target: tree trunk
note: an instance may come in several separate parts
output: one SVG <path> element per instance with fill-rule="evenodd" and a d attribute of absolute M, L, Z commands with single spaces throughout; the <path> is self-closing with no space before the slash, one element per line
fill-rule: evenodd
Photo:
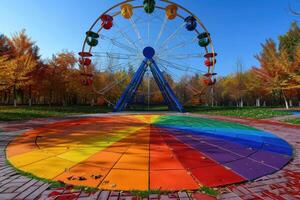
<path fill-rule="evenodd" d="M 291 99 L 289 101 L 289 106 L 292 107 L 293 107 L 293 103 Z"/>
<path fill-rule="evenodd" d="M 283 92 L 282 92 L 285 104 L 286 109 L 289 109 L 288 101 L 287 100 Z"/>
<path fill-rule="evenodd" d="M 29 89 L 29 107 L 33 106 L 32 105 L 32 87 L 30 84 Z"/>
<path fill-rule="evenodd" d="M 243 108 L 244 104 L 243 99 L 241 97 L 240 103 L 240 107 Z"/>
<path fill-rule="evenodd" d="M 17 105 L 16 92 L 16 85 L 14 85 L 13 90 L 14 100 L 13 104 L 14 102 L 14 107 L 18 106 Z"/>
<path fill-rule="evenodd" d="M 260 98 L 257 98 L 256 101 L 256 107 L 260 107 Z"/>
<path fill-rule="evenodd" d="M 52 90 L 50 90 L 49 93 L 49 98 L 48 100 L 49 102 L 48 101 L 49 107 L 51 107 L 52 101 Z"/>

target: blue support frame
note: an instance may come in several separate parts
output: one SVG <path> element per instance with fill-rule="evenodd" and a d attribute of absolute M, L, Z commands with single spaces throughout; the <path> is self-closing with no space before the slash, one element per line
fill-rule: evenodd
<path fill-rule="evenodd" d="M 133 99 L 139 86 L 140 85 L 147 70 L 148 64 L 146 64 L 150 62 L 150 66 L 149 66 L 155 80 L 161 92 L 165 102 L 168 104 L 170 110 L 181 112 L 184 112 L 183 106 L 182 106 L 168 83 L 159 69 L 157 65 L 153 59 L 149 57 L 148 58 L 146 57 L 134 75 L 132 79 L 115 106 L 113 110 L 113 112 L 119 112 L 125 110 L 127 106 Z"/>
<path fill-rule="evenodd" d="M 162 90 L 162 94 L 165 94 L 166 97 L 165 97 L 169 103 L 169 108 L 174 111 L 183 112 L 184 112 L 184 108 L 183 107 L 177 98 L 175 94 L 171 88 L 169 84 L 164 77 L 162 73 L 156 63 L 153 59 L 149 59 L 152 64 L 150 68 L 155 79 L 157 79 L 156 82 L 163 91 Z"/>
<path fill-rule="evenodd" d="M 118 112 L 122 111 L 126 108 L 128 104 L 133 98 L 135 94 L 137 89 L 140 84 L 147 69 L 147 64 L 146 66 L 147 60 L 148 59 L 145 59 L 140 66 L 134 75 L 131 81 L 125 90 L 115 106 L 113 110 L 113 112 Z"/>

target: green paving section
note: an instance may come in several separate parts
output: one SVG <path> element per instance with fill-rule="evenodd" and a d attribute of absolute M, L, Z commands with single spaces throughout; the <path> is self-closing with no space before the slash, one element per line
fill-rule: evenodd
<path fill-rule="evenodd" d="M 164 126 L 164 125 L 169 126 L 185 126 L 199 128 L 208 128 L 206 129 L 213 128 L 226 128 L 230 129 L 249 130 L 258 130 L 258 129 L 251 127 L 239 124 L 214 120 L 201 118 L 197 118 L 189 116 L 163 116 L 159 118 L 154 122 L 155 125 L 159 125 Z"/>

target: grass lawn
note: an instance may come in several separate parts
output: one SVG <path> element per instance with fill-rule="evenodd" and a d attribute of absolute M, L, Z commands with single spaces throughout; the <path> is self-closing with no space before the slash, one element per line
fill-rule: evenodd
<path fill-rule="evenodd" d="M 129 109 L 127 110 L 130 111 L 168 111 L 168 106 L 164 105 L 153 105 L 149 106 L 149 109 L 147 105 L 140 105 L 136 104 L 138 105 L 131 105 Z"/>
<path fill-rule="evenodd" d="M 0 121 L 4 121 L 25 120 L 34 118 L 61 117 L 71 115 L 81 114 L 106 113 L 112 111 L 112 108 L 96 106 L 93 107 L 89 106 L 51 106 L 53 107 L 45 106 L 31 106 L 33 107 L 23 106 L 16 107 L 10 106 L 0 106 Z M 202 114 L 217 115 L 230 116 L 241 117 L 245 117 L 259 119 L 269 118 L 277 116 L 289 115 L 293 113 L 289 111 L 274 110 L 271 108 L 266 108 L 246 107 L 242 108 L 230 107 L 199 107 L 186 107 L 187 112 Z M 133 105 L 129 111 L 146 111 L 148 110 L 147 106 Z M 149 111 L 166 111 L 169 109 L 165 106 L 151 106 Z M 296 122 L 290 122 L 293 123 L 297 123 L 297 119 Z"/>
<path fill-rule="evenodd" d="M 298 118 L 291 119 L 284 121 L 286 122 L 294 124 L 299 124 L 300 126 L 300 117 Z"/>
<path fill-rule="evenodd" d="M 216 115 L 229 116 L 240 117 L 244 117 L 258 119 L 263 119 L 270 118 L 278 116 L 290 115 L 293 113 L 289 111 L 273 110 L 272 108 L 260 107 L 261 108 L 253 107 L 246 107 L 242 108 L 232 107 L 216 107 L 212 108 L 208 107 L 191 107 L 186 109 L 188 110 L 186 111 L 193 113 L 203 114 Z"/>
<path fill-rule="evenodd" d="M 51 106 L 53 107 L 45 106 L 31 106 L 33 107 L 25 106 L 14 107 L 12 106 L 0 106 L 0 121 L 4 121 L 25 120 L 35 118 L 57 117 L 61 117 L 69 115 L 83 114 L 100 113 L 105 113 L 110 111 L 111 109 L 106 107 L 102 107 L 96 106 L 93 107 L 89 106 L 67 106 L 63 107 L 59 106 Z"/>

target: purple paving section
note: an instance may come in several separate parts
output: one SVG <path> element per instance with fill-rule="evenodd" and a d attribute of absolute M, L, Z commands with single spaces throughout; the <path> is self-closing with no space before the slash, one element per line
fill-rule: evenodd
<path fill-rule="evenodd" d="M 176 136 L 177 138 L 183 141 L 201 152 L 205 153 L 208 156 L 214 160 L 219 162 L 231 169 L 243 177 L 250 180 L 260 177 L 265 174 L 269 174 L 275 172 L 283 166 L 279 165 L 277 161 L 273 159 L 274 153 L 264 151 L 262 152 L 256 152 L 252 150 L 248 150 L 241 145 L 227 141 L 227 140 L 216 139 L 209 137 L 201 135 L 188 135 L 184 132 L 176 131 L 172 131 Z M 285 161 L 289 160 L 282 155 L 279 157 L 281 161 Z M 244 157 L 245 154 L 249 156 L 251 152 L 253 157 Z M 258 155 L 260 159 L 258 160 L 254 155 Z M 270 163 L 274 164 L 276 165 L 271 165 Z M 238 151 L 241 150 L 241 153 Z"/>
<path fill-rule="evenodd" d="M 260 120 L 251 120 L 228 117 L 222 117 L 202 116 L 204 117 L 227 121 L 235 122 L 252 126 L 271 132 L 288 141 L 295 149 L 295 159 L 281 170 L 271 175 L 266 176 L 252 182 L 220 189 L 221 195 L 218 196 L 218 199 L 227 199 L 231 200 L 248 199 L 261 199 L 266 200 L 270 199 L 283 200 L 287 200 L 300 199 L 300 126 L 288 125 L 282 123 Z M 26 130 L 46 124 L 50 122 L 58 121 L 58 119 L 40 119 L 38 120 L 32 120 L 25 122 L 20 122 L 0 123 L 0 200 L 23 199 L 77 199 L 81 200 L 86 199 L 101 199 L 106 200 L 111 199 L 115 200 L 122 199 L 137 199 L 132 194 L 124 192 L 105 191 L 89 192 L 85 192 L 78 190 L 74 190 L 71 188 L 50 188 L 48 184 L 43 182 L 27 178 L 18 174 L 11 168 L 5 164 L 5 156 L 4 149 L 9 141 Z M 278 168 L 283 166 L 278 166 L 277 161 L 272 158 L 272 154 L 266 154 L 266 152 L 256 151 L 252 149 L 246 149 L 242 150 L 243 147 L 231 147 L 232 152 L 238 152 L 242 155 L 255 153 L 255 158 L 261 158 L 262 166 L 270 166 Z M 199 193 L 178 192 L 161 195 L 150 195 L 147 199 L 172 199 L 177 200 L 204 199 L 215 199 Z M 220 141 L 216 140 L 207 140 L 210 144 L 227 146 L 220 146 L 229 149 L 230 144 L 224 144 Z M 217 150 L 207 146 L 206 144 L 200 144 L 198 148 L 206 147 L 217 154 Z M 228 154 L 227 159 L 222 161 L 235 159 L 237 155 Z M 234 164 L 237 165 L 246 164 L 250 161 Z M 187 138 L 188 142 L 192 142 L 191 138 Z M 286 159 L 283 155 L 281 159 Z M 261 169 L 251 169 L 256 171 Z M 239 162 L 238 160 L 233 162 Z"/>

